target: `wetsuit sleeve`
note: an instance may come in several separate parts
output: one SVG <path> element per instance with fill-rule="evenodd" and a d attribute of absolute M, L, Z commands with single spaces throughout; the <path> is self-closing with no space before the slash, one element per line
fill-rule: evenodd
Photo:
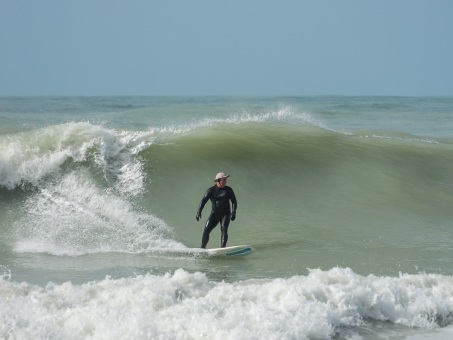
<path fill-rule="evenodd" d="M 233 190 L 231 188 L 230 193 L 230 198 L 232 205 L 232 213 L 236 214 L 237 204 L 236 196 L 235 195 Z"/>
<path fill-rule="evenodd" d="M 205 205 L 210 198 L 212 194 L 212 188 L 209 188 L 206 192 L 201 201 L 199 205 L 198 212 L 197 210 L 197 215 L 200 215 L 201 217 L 201 213 Z"/>

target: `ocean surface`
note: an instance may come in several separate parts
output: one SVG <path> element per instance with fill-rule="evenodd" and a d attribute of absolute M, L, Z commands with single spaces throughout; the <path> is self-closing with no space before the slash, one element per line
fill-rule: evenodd
<path fill-rule="evenodd" d="M 453 97 L 0 97 L 0 339 L 447 339 L 453 337 Z M 198 204 L 217 172 L 231 174 L 227 184 L 233 188 L 238 200 L 237 218 L 229 227 L 229 245 L 250 244 L 256 250 L 249 256 L 230 258 L 210 257 L 190 248 L 199 248 L 209 204 L 205 207 L 200 223 L 195 218 Z M 220 247 L 220 227 L 212 232 L 208 248 Z"/>

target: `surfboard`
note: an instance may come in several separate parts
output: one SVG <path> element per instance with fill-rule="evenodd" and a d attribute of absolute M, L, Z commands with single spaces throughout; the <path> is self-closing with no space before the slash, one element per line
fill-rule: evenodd
<path fill-rule="evenodd" d="M 206 257 L 222 257 L 239 256 L 243 256 L 248 255 L 253 252 L 254 248 L 249 245 L 239 245 L 222 248 L 213 248 L 209 249 L 195 248 L 175 248 L 167 249 L 169 248 L 161 249 L 154 249 L 155 252 L 160 253 L 164 253 L 169 255 L 180 256 L 184 256 L 186 255 L 198 257 L 199 256 Z"/>
<path fill-rule="evenodd" d="M 222 248 L 220 248 L 206 249 L 206 252 L 211 256 L 243 256 L 248 255 L 253 252 L 253 248 L 251 246 L 247 245 L 236 245 L 238 246 L 233 246 Z"/>

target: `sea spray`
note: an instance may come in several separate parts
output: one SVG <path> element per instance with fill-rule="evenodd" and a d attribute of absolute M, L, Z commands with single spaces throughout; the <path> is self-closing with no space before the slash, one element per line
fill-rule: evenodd
<path fill-rule="evenodd" d="M 155 216 L 139 212 L 126 200 L 107 189 L 99 189 L 83 170 L 76 173 L 70 173 L 66 175 L 56 184 L 49 184 L 30 196 L 24 206 L 25 214 L 23 218 L 16 222 L 15 233 L 17 241 L 15 250 L 19 252 L 42 252 L 60 256 L 65 255 L 71 256 L 95 253 L 114 252 L 140 253 L 152 250 L 156 248 L 183 247 L 180 243 L 173 240 L 174 235 L 165 222 Z"/>

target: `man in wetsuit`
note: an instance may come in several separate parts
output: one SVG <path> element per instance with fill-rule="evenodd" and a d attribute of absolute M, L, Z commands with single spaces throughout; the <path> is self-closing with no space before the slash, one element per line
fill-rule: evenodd
<path fill-rule="evenodd" d="M 216 175 L 215 180 L 216 184 L 208 189 L 205 194 L 200 203 L 196 216 L 197 222 L 201 217 L 201 213 L 208 200 L 211 200 L 212 204 L 212 208 L 211 213 L 206 222 L 202 238 L 201 248 L 205 248 L 209 240 L 209 233 L 218 225 L 219 221 L 221 225 L 221 248 L 226 247 L 228 239 L 228 228 L 230 221 L 234 221 L 236 216 L 237 203 L 235 195 L 232 188 L 226 185 L 226 182 L 229 175 L 225 175 L 222 171 Z M 232 211 L 231 213 L 229 201 L 231 200 L 232 206 Z"/>

